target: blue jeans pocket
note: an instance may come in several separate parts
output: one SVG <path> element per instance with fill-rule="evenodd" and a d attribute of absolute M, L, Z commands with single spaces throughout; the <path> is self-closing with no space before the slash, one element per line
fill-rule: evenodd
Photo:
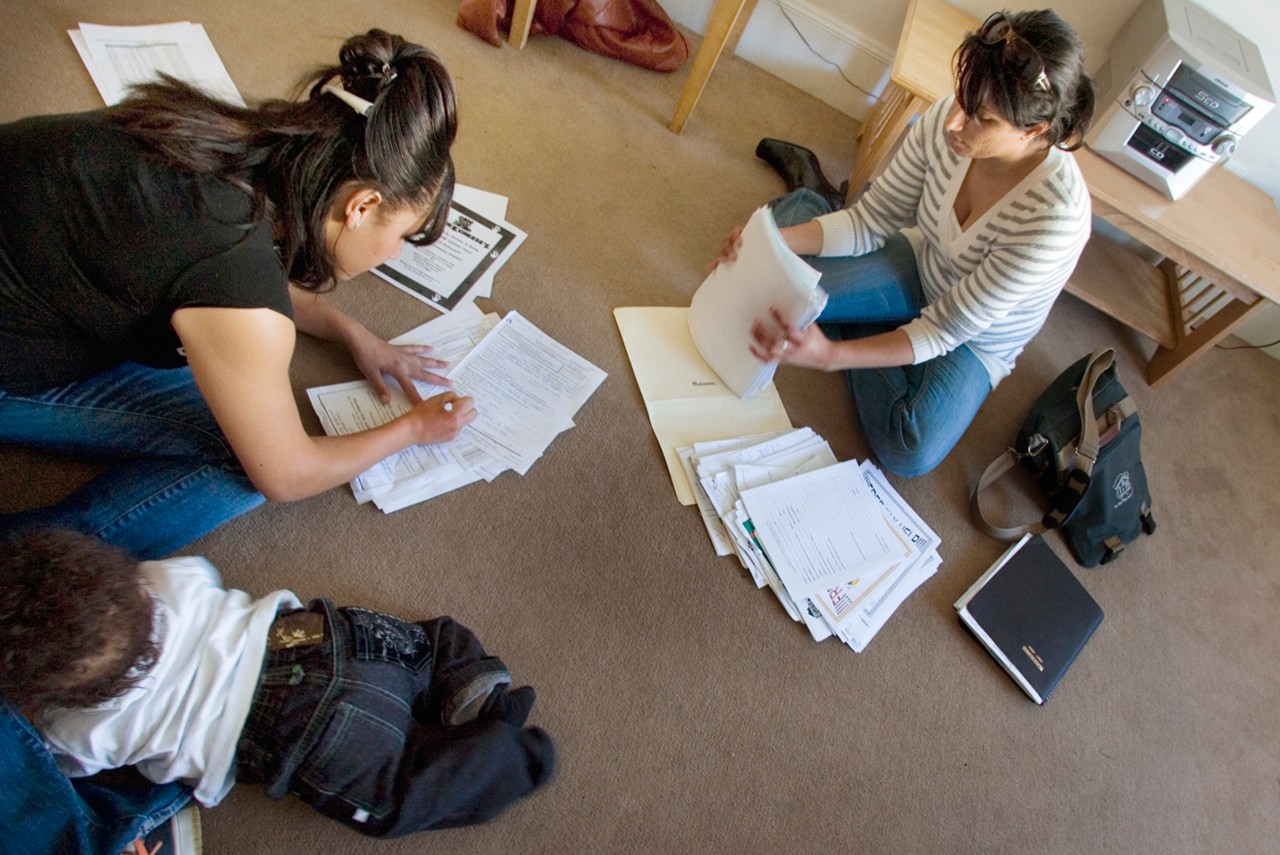
<path fill-rule="evenodd" d="M 422 626 L 387 615 L 361 608 L 347 607 L 338 610 L 346 618 L 351 628 L 354 658 L 358 661 L 396 663 L 416 674 L 431 665 L 433 654 L 431 640 Z"/>
<path fill-rule="evenodd" d="M 347 702 L 338 704 L 313 749 L 300 767 L 295 777 L 299 794 L 323 813 L 344 822 L 350 822 L 357 810 L 379 819 L 389 816 L 395 805 L 397 775 L 406 740 L 404 731 L 392 723 L 366 712 Z"/>

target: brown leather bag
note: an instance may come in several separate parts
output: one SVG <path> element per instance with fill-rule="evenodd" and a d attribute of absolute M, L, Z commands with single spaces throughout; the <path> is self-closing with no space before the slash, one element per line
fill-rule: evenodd
<path fill-rule="evenodd" d="M 688 46 L 686 40 L 656 0 L 537 0 L 531 32 L 561 36 L 587 50 L 657 71 L 670 72 L 680 67 L 688 57 Z M 508 0 L 460 0 L 457 24 L 497 47 L 502 46 L 503 34 L 510 30 L 513 3 Z"/>

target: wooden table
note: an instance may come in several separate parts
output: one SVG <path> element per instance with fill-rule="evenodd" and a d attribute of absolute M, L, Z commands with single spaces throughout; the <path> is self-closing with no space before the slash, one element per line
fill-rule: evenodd
<path fill-rule="evenodd" d="M 1170 378 L 1271 302 L 1280 302 L 1280 217 L 1270 196 L 1221 167 L 1210 172 L 1176 203 L 1085 147 L 1074 154 L 1090 189 L 1094 215 L 1166 259 L 1154 265 L 1145 255 L 1095 232 L 1066 290 L 1155 341 L 1158 346 L 1146 369 L 1147 382 L 1153 387 Z M 930 104 L 953 91 L 951 58 L 966 33 L 978 28 L 980 21 L 941 0 L 911 0 L 888 86 L 866 121 L 847 192 L 851 202 L 877 174 L 896 147 L 912 118 Z"/>
<path fill-rule="evenodd" d="M 890 81 L 863 125 L 857 157 L 848 187 L 849 200 L 856 198 L 894 148 L 913 117 L 938 98 L 951 92 L 953 84 L 949 62 L 939 62 L 940 57 L 950 58 L 964 33 L 976 26 L 973 18 L 955 7 L 939 2 L 926 2 L 925 14 L 917 14 L 917 0 L 911 1 L 896 55 Z M 681 132 L 697 102 L 714 67 L 725 51 L 733 52 L 758 0 L 718 0 L 668 128 L 677 135 Z M 533 0 L 517 0 L 516 19 L 520 18 L 521 4 Z M 513 22 L 510 41 L 515 45 L 517 27 Z"/>
<path fill-rule="evenodd" d="M 851 202 L 860 195 L 896 148 L 912 118 L 938 99 L 952 93 L 954 86 L 951 58 L 967 32 L 976 29 L 978 22 L 972 16 L 940 0 L 911 0 L 893 64 L 890 80 L 863 124 L 859 145 L 847 190 L 847 199 Z"/>
<path fill-rule="evenodd" d="M 1100 235 L 1092 236 L 1066 290 L 1156 341 L 1158 346 L 1146 368 L 1147 382 L 1154 387 L 1173 376 L 1271 303 L 1280 302 L 1280 217 L 1272 197 L 1222 167 L 1212 170 L 1176 203 L 1085 147 L 1074 154 L 1089 186 L 1094 215 L 1166 258 L 1156 266 Z"/>
<path fill-rule="evenodd" d="M 518 49 L 523 49 L 526 45 L 536 9 L 536 0 L 515 0 L 508 39 L 509 43 Z"/>

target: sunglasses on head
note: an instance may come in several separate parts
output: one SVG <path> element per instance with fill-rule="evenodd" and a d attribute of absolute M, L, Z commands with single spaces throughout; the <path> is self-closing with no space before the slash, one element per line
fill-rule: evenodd
<path fill-rule="evenodd" d="M 1030 42 L 1016 32 L 1004 12 L 996 12 L 987 18 L 978 32 L 978 39 L 987 46 L 1002 45 L 1002 54 L 1006 68 L 1013 72 L 1036 88 L 1048 92 L 1051 87 L 1042 56 Z"/>

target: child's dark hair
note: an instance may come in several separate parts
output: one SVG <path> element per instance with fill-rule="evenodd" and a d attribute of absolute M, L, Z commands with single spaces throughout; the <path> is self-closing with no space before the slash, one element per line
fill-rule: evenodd
<path fill-rule="evenodd" d="M 422 245 L 437 240 L 446 226 L 455 180 L 450 148 L 457 134 L 457 98 L 453 80 L 439 58 L 427 48 L 376 28 L 345 41 L 337 64 L 316 69 L 302 84 L 309 97 L 301 101 L 269 100 L 252 110 L 225 103 L 173 78 L 138 86 L 132 96 L 107 111 L 121 127 L 146 141 L 160 158 L 173 167 L 198 174 L 219 176 L 252 196 L 258 214 L 272 213 L 283 264 L 291 281 L 312 291 L 330 287 L 335 269 L 323 240 L 325 220 L 344 183 L 352 180 L 382 193 L 391 212 L 408 207 L 429 209 L 425 226 L 408 240 Z M 365 116 L 322 89 L 336 79 L 349 92 L 373 104 Z"/>
<path fill-rule="evenodd" d="M 1050 144 L 1070 151 L 1079 148 L 1093 117 L 1095 102 L 1093 84 L 1084 69 L 1084 44 L 1072 27 L 1050 9 L 993 15 L 982 28 L 967 35 L 954 55 L 957 83 L 957 103 L 971 117 L 986 103 L 1017 128 L 1025 131 L 1043 123 L 1048 126 L 1042 136 Z M 1046 86 L 1036 85 L 1017 64 L 1024 59 L 1019 49 L 1031 48 L 1042 63 Z M 993 22 L 1001 17 L 1011 26 L 1013 46 L 1003 39 L 984 40 L 983 35 Z"/>
<path fill-rule="evenodd" d="M 0 545 L 0 694 L 30 717 L 55 709 L 93 706 L 123 694 L 135 684 L 155 661 L 158 647 L 152 637 L 153 609 L 151 598 L 141 585 L 136 558 L 97 538 L 68 531 L 52 530 L 28 533 Z"/>

